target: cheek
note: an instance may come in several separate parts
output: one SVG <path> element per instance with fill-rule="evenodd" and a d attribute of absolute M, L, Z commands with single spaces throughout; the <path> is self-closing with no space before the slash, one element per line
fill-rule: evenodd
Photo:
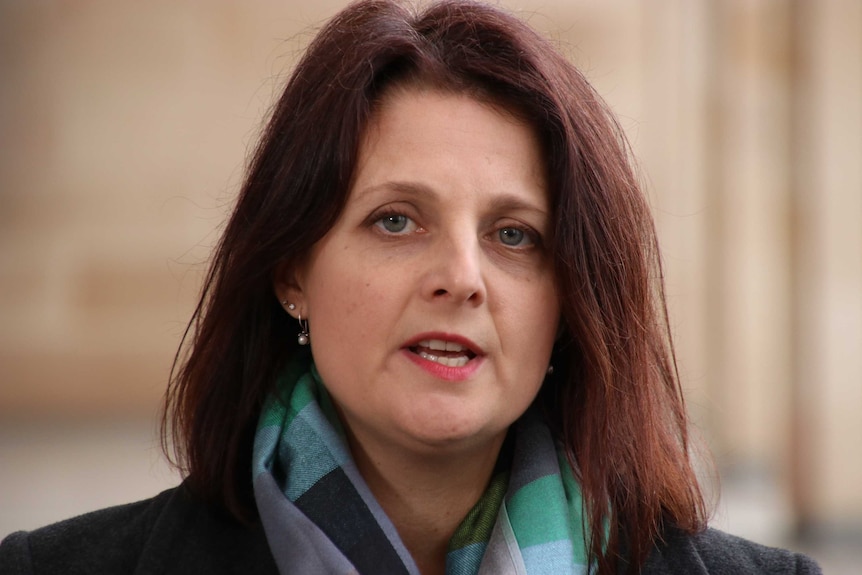
<path fill-rule="evenodd" d="M 513 290 L 511 297 L 507 298 L 506 307 L 510 312 L 507 316 L 507 329 L 513 339 L 517 341 L 524 352 L 537 355 L 537 361 L 544 361 L 542 356 L 550 353 L 556 334 L 559 318 L 559 309 L 556 292 L 551 283 L 545 280 L 541 282 L 531 282 L 521 286 L 521 290 Z"/>
<path fill-rule="evenodd" d="M 389 333 L 390 316 L 397 313 L 400 308 L 395 296 L 398 292 L 395 282 L 374 266 L 362 265 L 357 257 L 350 257 L 350 251 L 345 251 L 346 257 L 333 260 L 324 268 L 319 269 L 308 286 L 309 320 L 312 331 L 312 346 L 317 361 L 324 361 L 330 353 L 341 357 L 367 353 L 372 341 L 379 345 L 381 337 Z"/>

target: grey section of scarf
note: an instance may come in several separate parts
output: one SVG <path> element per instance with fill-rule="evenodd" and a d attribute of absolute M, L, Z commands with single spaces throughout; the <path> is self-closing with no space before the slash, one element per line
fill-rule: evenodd
<path fill-rule="evenodd" d="M 526 575 L 526 568 L 521 553 L 508 517 L 508 513 L 504 502 L 500 509 L 477 575 Z"/>
<path fill-rule="evenodd" d="M 257 506 L 269 545 L 279 571 L 283 575 L 298 573 L 321 573 L 347 575 L 358 575 L 358 571 L 324 533 L 282 494 L 272 476 L 268 474 L 263 474 L 255 478 L 254 490 Z"/>

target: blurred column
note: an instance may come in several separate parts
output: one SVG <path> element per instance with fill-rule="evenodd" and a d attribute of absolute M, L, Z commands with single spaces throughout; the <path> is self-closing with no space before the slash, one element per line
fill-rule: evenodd
<path fill-rule="evenodd" d="M 801 512 L 802 528 L 839 528 L 829 534 L 862 533 L 862 335 L 862 3 L 855 0 L 799 0 L 794 3 L 797 46 L 795 53 L 793 158 L 795 170 L 793 243 L 796 289 L 794 295 L 795 325 L 794 353 L 797 432 L 794 443 L 795 483 L 794 497 Z"/>
<path fill-rule="evenodd" d="M 708 340 L 711 396 L 716 406 L 716 455 L 731 477 L 735 471 L 746 477 L 759 476 L 767 483 L 778 480 L 778 496 L 785 497 L 790 487 L 780 481 L 789 459 L 785 439 L 790 429 L 790 251 L 788 247 L 789 187 L 788 176 L 789 150 L 789 4 L 776 0 L 730 0 L 711 4 L 710 127 L 714 147 L 707 151 L 709 232 L 707 280 L 706 289 L 710 330 Z"/>
<path fill-rule="evenodd" d="M 709 85 L 709 10 L 707 0 L 661 0 L 650 4 L 650 10 L 643 10 L 643 29 L 639 63 L 642 71 L 643 105 L 638 156 L 645 164 L 648 181 L 646 186 L 651 198 L 661 243 L 668 302 L 682 382 L 693 419 L 708 435 L 714 406 L 709 394 L 707 367 L 707 324 L 705 291 L 708 261 L 705 255 L 709 217 L 708 182 L 706 169 L 710 148 L 706 100 L 706 91 Z"/>

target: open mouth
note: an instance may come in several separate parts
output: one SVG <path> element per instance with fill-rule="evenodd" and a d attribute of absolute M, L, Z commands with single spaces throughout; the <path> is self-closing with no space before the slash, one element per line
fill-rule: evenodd
<path fill-rule="evenodd" d="M 471 360 L 476 357 L 477 354 L 465 346 L 454 342 L 432 339 L 430 340 L 423 340 L 408 348 L 412 352 L 427 360 L 449 367 L 461 367 L 467 364 Z"/>

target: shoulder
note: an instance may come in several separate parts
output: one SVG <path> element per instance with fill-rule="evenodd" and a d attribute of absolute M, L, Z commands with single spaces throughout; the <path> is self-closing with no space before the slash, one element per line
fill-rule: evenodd
<path fill-rule="evenodd" d="M 197 572 L 201 570 L 216 573 L 232 573 L 235 567 L 244 568 L 250 573 L 273 573 L 275 568 L 264 537 L 259 528 L 241 525 L 196 500 L 184 485 L 161 493 L 152 499 L 93 512 L 29 532 L 13 533 L 0 544 L 0 575 L 103 573 L 132 574 Z"/>
<path fill-rule="evenodd" d="M 5 539 L 0 546 L 0 573 L 28 573 L 77 572 L 99 565 L 119 573 L 133 571 L 136 557 L 144 545 L 153 524 L 171 499 L 175 490 L 167 491 L 152 499 L 136 503 L 109 508 L 70 519 L 27 533 L 23 532 L 14 533 Z"/>
<path fill-rule="evenodd" d="M 658 545 L 644 567 L 643 574 L 648 575 L 669 574 L 673 573 L 727 575 L 739 573 L 812 575 L 821 573 L 820 569 L 814 561 L 805 555 L 778 548 L 764 546 L 736 536 L 714 529 L 707 529 L 701 533 L 690 535 L 674 530 L 669 531 L 662 542 Z"/>

